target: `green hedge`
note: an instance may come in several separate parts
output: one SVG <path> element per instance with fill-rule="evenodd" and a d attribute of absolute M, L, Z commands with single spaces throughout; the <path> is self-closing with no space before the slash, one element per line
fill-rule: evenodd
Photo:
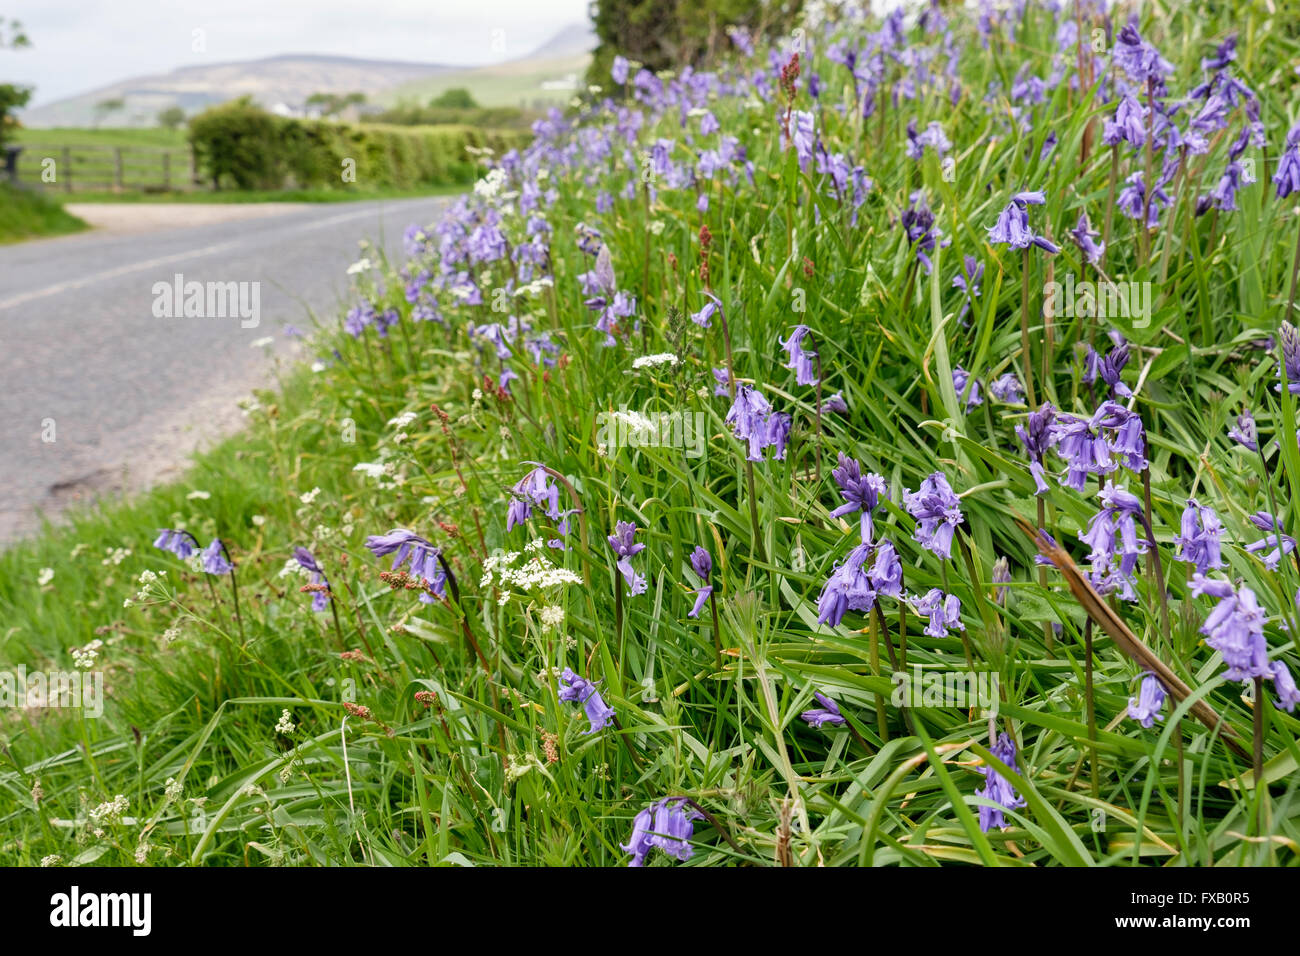
<path fill-rule="evenodd" d="M 356 126 L 325 120 L 301 120 L 277 117 L 242 99 L 208 109 L 189 122 L 189 139 L 199 167 L 216 188 L 259 189 L 336 187 L 349 188 L 442 186 L 471 183 L 479 174 L 479 167 L 466 147 L 491 148 L 498 153 L 526 145 L 531 135 L 521 131 L 493 131 L 464 126 L 412 127 L 371 124 Z M 345 159 L 355 162 L 355 183 L 342 181 Z"/>

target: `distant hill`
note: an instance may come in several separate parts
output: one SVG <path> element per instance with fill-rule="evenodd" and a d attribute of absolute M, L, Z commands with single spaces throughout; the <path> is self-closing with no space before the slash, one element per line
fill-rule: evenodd
<path fill-rule="evenodd" d="M 363 91 L 371 102 L 388 106 L 405 99 L 422 103 L 445 88 L 466 86 L 483 105 L 531 105 L 566 101 L 572 94 L 572 80 L 582 74 L 595 39 L 589 25 L 574 25 L 559 32 L 528 55 L 496 65 L 480 67 L 362 59 L 327 55 L 285 54 L 259 60 L 187 66 L 163 74 L 131 78 L 22 112 L 21 123 L 31 128 L 92 126 L 99 120 L 94 106 L 103 100 L 122 98 L 126 108 L 103 118 L 103 126 L 153 126 L 160 111 L 175 104 L 189 113 L 247 94 L 266 108 L 301 108 L 311 93 Z"/>

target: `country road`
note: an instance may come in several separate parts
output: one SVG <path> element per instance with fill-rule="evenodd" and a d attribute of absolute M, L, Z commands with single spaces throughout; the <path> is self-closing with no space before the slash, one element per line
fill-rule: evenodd
<path fill-rule="evenodd" d="M 252 388 L 272 382 L 270 355 L 296 355 L 294 341 L 282 334 L 286 323 L 310 330 L 309 308 L 325 322 L 334 322 L 349 286 L 346 267 L 360 256 L 358 240 L 369 239 L 399 261 L 404 228 L 434 222 L 447 201 L 444 197 L 335 204 L 282 206 L 273 210 L 233 206 L 224 214 L 209 205 L 167 218 L 147 205 L 100 207 L 111 212 L 101 229 L 78 235 L 0 247 L 0 546 L 39 527 L 38 510 L 52 516 L 70 504 L 112 491 L 135 491 L 181 472 L 190 450 L 237 428 L 242 418 L 235 403 Z M 261 307 L 257 318 L 182 317 L 169 317 L 154 284 L 173 285 L 179 273 L 185 283 L 258 283 L 242 287 Z M 251 347 L 266 336 L 275 339 L 270 347 Z"/>

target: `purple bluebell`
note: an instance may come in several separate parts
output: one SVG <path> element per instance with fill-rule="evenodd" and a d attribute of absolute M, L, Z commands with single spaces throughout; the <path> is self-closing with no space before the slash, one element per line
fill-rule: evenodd
<path fill-rule="evenodd" d="M 819 728 L 825 725 L 842 726 L 846 724 L 846 720 L 842 715 L 836 702 L 822 693 L 815 691 L 814 696 L 821 708 L 810 709 L 801 713 L 799 717 L 807 723 L 810 727 Z"/>
<path fill-rule="evenodd" d="M 410 576 L 424 583 L 426 589 L 420 592 L 421 603 L 435 603 L 432 594 L 440 598 L 445 595 L 447 576 L 440 560 L 441 551 L 425 539 L 407 529 L 395 528 L 386 534 L 368 536 L 364 545 L 376 558 L 395 554 L 391 567 L 394 571 L 409 560 Z"/>
<path fill-rule="evenodd" d="M 1035 191 L 1026 191 L 1015 194 L 1001 212 L 994 226 L 989 228 L 989 242 L 1006 244 L 1015 249 L 1025 249 L 1031 245 L 1035 245 L 1050 254 L 1055 254 L 1060 248 L 1044 237 L 1035 235 L 1029 225 L 1027 211 L 1028 205 L 1040 205 L 1046 202 L 1043 193 Z"/>
<path fill-rule="evenodd" d="M 1051 491 L 1045 480 L 1044 459 L 1047 452 L 1056 445 L 1057 437 L 1056 428 L 1057 412 L 1050 403 L 1044 403 L 1038 410 L 1029 414 L 1024 425 L 1016 425 L 1015 432 L 1030 461 L 1030 469 L 1036 485 L 1036 495 L 1044 495 Z"/>
<path fill-rule="evenodd" d="M 876 549 L 865 543 L 854 546 L 842 564 L 837 565 L 825 584 L 818 600 L 819 623 L 837 626 L 849 610 L 869 613 L 880 593 L 896 597 L 902 594 L 902 567 L 892 543 L 885 541 Z M 875 562 L 868 572 L 865 565 L 874 554 Z"/>
<path fill-rule="evenodd" d="M 1229 430 L 1228 437 L 1232 440 L 1252 451 L 1257 452 L 1259 448 L 1257 427 L 1252 414 L 1249 409 L 1245 409 L 1242 413 L 1237 416 L 1235 425 Z"/>
<path fill-rule="evenodd" d="M 1151 728 L 1155 721 L 1165 719 L 1162 710 L 1166 695 L 1164 687 L 1154 674 L 1148 673 L 1143 677 L 1137 697 L 1130 697 L 1127 712 L 1129 717 L 1139 722 L 1142 727 Z"/>
<path fill-rule="evenodd" d="M 321 567 L 309 550 L 303 547 L 295 547 L 293 557 L 300 566 L 311 573 L 311 584 L 329 587 L 329 583 Z M 331 597 L 328 591 L 319 591 L 312 592 L 312 611 L 319 612 L 326 610 L 329 606 Z"/>
<path fill-rule="evenodd" d="M 1274 660 L 1270 666 L 1271 674 L 1278 700 L 1278 706 L 1290 712 L 1294 712 L 1296 707 L 1300 702 L 1300 693 L 1290 671 L 1282 660 Z"/>
<path fill-rule="evenodd" d="M 1280 564 L 1281 559 L 1296 549 L 1296 542 L 1294 538 L 1281 532 L 1281 522 L 1276 516 L 1264 511 L 1258 511 L 1248 519 L 1258 528 L 1266 533 L 1265 537 L 1246 546 L 1245 550 L 1252 554 L 1260 554 L 1265 566 L 1271 571 L 1276 571 Z"/>
<path fill-rule="evenodd" d="M 791 420 L 788 414 L 773 411 L 769 402 L 753 387 L 737 383 L 735 398 L 724 420 L 731 427 L 736 438 L 748 443 L 748 460 L 753 461 L 763 461 L 763 449 L 770 447 L 775 447 L 775 457 L 781 459 L 784 455 L 785 444 L 788 438 Z"/>
<path fill-rule="evenodd" d="M 611 67 L 611 77 L 615 83 L 621 86 L 627 84 L 629 69 L 629 63 L 627 59 L 621 55 L 616 55 L 613 59 Z"/>
<path fill-rule="evenodd" d="M 581 703 L 591 726 L 585 734 L 592 734 L 605 728 L 615 718 L 615 710 L 604 701 L 596 684 L 579 676 L 570 668 L 566 667 L 560 675 L 560 683 L 565 685 L 559 689 L 558 699 L 565 702 Z"/>
<path fill-rule="evenodd" d="M 1180 533 L 1174 539 L 1176 554 L 1179 560 L 1195 565 L 1197 573 L 1203 574 L 1212 569 L 1221 569 L 1226 566 L 1221 555 L 1221 538 L 1225 530 L 1213 508 L 1202 506 L 1194 499 L 1189 499 L 1181 517 Z"/>
<path fill-rule="evenodd" d="M 183 530 L 161 529 L 158 536 L 154 542 L 155 547 L 174 554 L 181 559 L 187 559 L 199 549 L 198 541 L 188 532 Z"/>
<path fill-rule="evenodd" d="M 688 617 L 694 618 L 698 616 L 705 603 L 713 592 L 713 588 L 711 584 L 712 559 L 710 553 L 701 546 L 697 546 L 691 554 L 690 563 L 693 570 L 702 583 L 701 587 L 694 591 L 696 598 L 693 608 L 688 613 Z"/>
<path fill-rule="evenodd" d="M 507 512 L 507 533 L 517 525 L 521 525 L 530 518 L 534 507 L 544 507 L 546 515 L 554 521 L 559 521 L 561 517 L 559 506 L 559 487 L 543 466 L 537 465 L 510 489 L 511 497 Z"/>
<path fill-rule="evenodd" d="M 965 411 L 968 413 L 975 408 L 983 404 L 983 399 L 981 393 L 981 384 L 978 379 L 974 378 L 964 369 L 957 365 L 952 372 L 953 386 L 959 400 L 965 398 Z"/>
<path fill-rule="evenodd" d="M 1146 118 L 1148 111 L 1132 93 L 1126 93 L 1121 99 L 1114 117 L 1105 119 L 1102 139 L 1103 145 L 1114 146 L 1126 141 L 1135 147 L 1142 147 L 1146 139 Z"/>
<path fill-rule="evenodd" d="M 1090 521 L 1087 530 L 1079 535 L 1079 539 L 1090 547 L 1089 561 L 1091 565 L 1089 577 L 1094 586 L 1103 594 L 1117 591 L 1124 600 L 1137 600 L 1132 585 L 1132 578 L 1139 556 L 1146 553 L 1151 544 L 1145 534 L 1139 535 L 1138 523 L 1143 517 L 1142 502 L 1136 496 L 1108 480 L 1100 494 L 1102 507 Z"/>
<path fill-rule="evenodd" d="M 1024 394 L 1023 387 L 1015 374 L 1011 373 L 1005 373 L 990 384 L 989 389 L 994 398 L 1005 404 L 1024 404 Z"/>
<path fill-rule="evenodd" d="M 1148 228 L 1158 226 L 1160 211 L 1171 203 L 1171 198 L 1157 182 L 1148 207 L 1146 201 L 1146 187 L 1143 174 L 1138 171 L 1129 176 L 1124 187 L 1120 192 L 1116 202 L 1121 212 L 1129 219 L 1141 219 L 1145 207 L 1147 212 L 1147 224 Z"/>
<path fill-rule="evenodd" d="M 825 400 L 820 407 L 820 414 L 825 415 L 834 413 L 837 414 L 846 415 L 850 412 L 847 403 L 843 396 L 842 392 L 837 392 Z"/>
<path fill-rule="evenodd" d="M 1263 629 L 1268 614 L 1260 607 L 1253 591 L 1245 584 L 1235 591 L 1230 582 L 1194 574 L 1191 591 L 1195 596 L 1207 595 L 1217 598 L 1219 602 L 1207 617 L 1199 631 L 1206 636 L 1206 644 L 1220 653 L 1227 668 L 1224 677 L 1231 681 L 1247 682 L 1255 678 L 1272 676 Z"/>
<path fill-rule="evenodd" d="M 705 294 L 709 301 L 706 302 L 699 311 L 691 314 L 691 318 L 695 323 L 703 328 L 709 328 L 711 325 L 711 319 L 715 312 L 721 310 L 721 304 L 719 300 L 711 294 L 706 292 Z"/>
<path fill-rule="evenodd" d="M 1286 142 L 1273 177 L 1277 198 L 1285 198 L 1300 189 L 1300 123 L 1289 131 Z"/>
<path fill-rule="evenodd" d="M 924 633 L 935 638 L 943 638 L 948 636 L 951 628 L 962 632 L 966 629 L 961 620 L 961 601 L 954 595 L 945 593 L 937 588 L 932 588 L 924 596 L 913 596 L 910 602 L 918 614 L 930 618 Z"/>
<path fill-rule="evenodd" d="M 627 844 L 620 844 L 620 849 L 632 855 L 629 867 L 641 867 L 652 850 L 657 847 L 669 856 L 681 862 L 689 860 L 694 853 L 690 843 L 694 833 L 693 821 L 703 819 L 702 814 L 689 804 L 686 798 L 665 798 L 640 811 L 634 820 L 632 833 Z"/>
<path fill-rule="evenodd" d="M 214 538 L 210 544 L 201 552 L 201 561 L 203 570 L 208 574 L 217 575 L 223 575 L 231 572 L 234 567 L 222 542 L 219 538 Z"/>
<path fill-rule="evenodd" d="M 643 594 L 647 588 L 646 578 L 634 570 L 630 559 L 644 549 L 646 545 L 634 542 L 637 526 L 631 522 L 617 521 L 614 535 L 607 536 L 607 541 L 619 559 L 615 564 L 629 586 L 631 596 Z"/>
<path fill-rule="evenodd" d="M 1129 79 L 1136 83 L 1154 85 L 1158 95 L 1163 92 L 1164 78 L 1173 72 L 1173 66 L 1161 56 L 1154 46 L 1143 39 L 1134 24 L 1128 23 L 1118 32 L 1113 52 L 1114 61 L 1128 74 Z"/>
<path fill-rule="evenodd" d="M 979 808 L 979 821 L 981 830 L 986 833 L 994 827 L 1006 829 L 1008 825 L 1003 810 L 1023 808 L 1026 804 L 1024 798 L 1019 796 L 1010 782 L 992 767 L 986 765 L 981 770 L 985 782 L 983 787 L 975 791 L 975 796 L 983 798 L 996 806 L 981 804 Z M 1019 768 L 1016 762 L 1016 751 L 1014 743 L 1008 734 L 1001 732 L 989 752 L 1012 771 L 1019 773 Z"/>
<path fill-rule="evenodd" d="M 1096 243 L 1093 238 L 1100 234 L 1092 229 L 1086 212 L 1081 212 L 1075 228 L 1069 231 L 1069 235 L 1078 246 L 1089 264 L 1096 265 L 1101 261 L 1105 248 L 1105 243 Z"/>
<path fill-rule="evenodd" d="M 817 385 L 817 378 L 814 363 L 818 353 L 804 349 L 803 342 L 811 331 L 807 325 L 798 324 L 785 341 L 778 338 L 779 345 L 788 353 L 788 361 L 784 367 L 796 371 L 796 384 L 801 385 Z"/>
<path fill-rule="evenodd" d="M 1283 321 L 1280 328 L 1279 334 L 1282 356 L 1282 366 L 1285 372 L 1287 388 L 1291 394 L 1300 394 L 1300 332 L 1290 321 Z M 1282 369 L 1280 369 L 1278 390 L 1280 390 Z"/>
<path fill-rule="evenodd" d="M 935 472 L 922 481 L 916 492 L 904 491 L 904 505 L 917 522 L 915 538 L 925 548 L 943 559 L 951 557 L 951 544 L 956 529 L 964 520 L 959 501 L 942 472 Z"/>
<path fill-rule="evenodd" d="M 873 538 L 872 513 L 881 499 L 888 497 L 886 483 L 882 476 L 874 473 L 862 474 L 860 462 L 839 452 L 837 466 L 831 473 L 845 502 L 830 513 L 832 517 L 839 517 L 860 511 L 861 542 L 869 544 Z"/>
<path fill-rule="evenodd" d="M 994 586 L 994 594 L 995 602 L 1001 606 L 1005 606 L 1010 589 L 1007 585 L 1012 581 L 1008 559 L 1004 556 L 1000 556 L 994 562 L 992 567 L 991 580 Z"/>
<path fill-rule="evenodd" d="M 723 368 L 712 368 L 712 374 L 715 381 L 715 385 L 713 393 L 713 397 L 726 397 L 730 395 L 730 374 L 724 366 Z"/>

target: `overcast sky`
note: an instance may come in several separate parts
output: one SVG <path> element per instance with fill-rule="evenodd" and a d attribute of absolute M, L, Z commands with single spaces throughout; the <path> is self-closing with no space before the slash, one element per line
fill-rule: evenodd
<path fill-rule="evenodd" d="M 0 0 L 0 17 L 22 21 L 33 47 L 20 51 L 0 50 L 0 81 L 35 86 L 32 107 L 126 78 L 157 73 L 194 63 L 254 59 L 285 53 L 317 53 L 459 65 L 487 64 L 526 55 L 564 27 L 587 20 L 588 0 Z M 194 52 L 195 30 L 202 30 L 205 52 Z"/>

